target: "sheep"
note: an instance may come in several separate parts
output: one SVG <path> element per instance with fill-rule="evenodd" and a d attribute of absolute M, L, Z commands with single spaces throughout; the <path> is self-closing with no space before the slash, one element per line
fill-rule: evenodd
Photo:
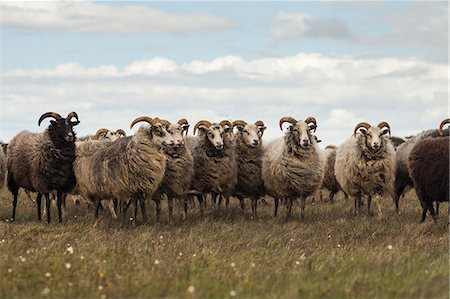
<path fill-rule="evenodd" d="M 94 141 L 88 141 L 81 144 L 77 149 L 77 155 L 74 165 L 74 169 L 78 182 L 78 189 L 81 195 L 97 203 L 99 199 L 116 199 L 125 204 L 122 213 L 122 228 L 125 222 L 127 208 L 131 200 L 137 205 L 138 199 L 141 203 L 147 198 L 152 198 L 162 181 L 166 166 L 166 160 L 162 146 L 175 144 L 173 138 L 167 131 L 163 125 L 148 117 L 144 116 L 135 119 L 131 124 L 130 129 L 137 123 L 142 121 L 147 122 L 151 126 L 142 126 L 135 135 L 118 139 L 112 142 L 106 143 Z M 133 225 L 137 226 L 136 207 L 133 219 Z"/>
<path fill-rule="evenodd" d="M 164 152 L 166 156 L 166 168 L 163 180 L 154 197 L 157 208 L 157 221 L 159 221 L 160 211 L 160 197 L 164 194 L 168 197 L 169 216 L 169 222 L 173 223 L 173 198 L 179 199 L 182 202 L 184 207 L 183 214 L 183 219 L 186 219 L 187 207 L 187 202 L 186 197 L 189 190 L 193 173 L 193 158 L 191 152 L 186 146 L 182 135 L 188 131 L 189 125 L 186 119 L 181 119 L 176 123 L 170 123 L 169 121 L 155 118 L 155 121 L 158 121 L 165 126 L 168 133 L 171 134 L 175 141 L 175 146 L 164 146 Z"/>
<path fill-rule="evenodd" d="M 51 120 L 49 126 L 44 133 L 32 133 L 28 131 L 23 131 L 17 134 L 12 140 L 9 146 L 7 165 L 8 174 L 7 179 L 8 188 L 13 195 L 13 209 L 11 221 L 15 220 L 18 192 L 20 188 L 33 192 L 37 192 L 37 208 L 39 221 L 41 221 L 41 206 L 42 194 L 46 198 L 47 223 L 50 223 L 50 193 L 56 190 L 57 194 L 57 202 L 59 222 L 62 222 L 61 204 L 62 192 L 66 193 L 72 190 L 76 184 L 76 179 L 73 172 L 73 163 L 75 160 L 75 145 L 76 135 L 72 128 L 80 123 L 78 116 L 75 112 L 70 112 L 66 118 L 61 117 L 58 113 L 52 112 L 46 112 L 39 118 L 38 125 L 45 119 L 50 117 L 56 120 Z M 77 121 L 71 121 L 74 117 Z"/>
<path fill-rule="evenodd" d="M 430 138 L 424 138 L 416 143 L 410 153 L 408 161 L 408 168 L 418 197 L 422 207 L 422 213 L 421 222 L 425 221 L 428 210 L 436 224 L 438 219 L 433 206 L 434 201 L 438 202 L 449 201 L 449 151 L 450 137 L 444 135 L 442 130 L 443 126 L 450 123 L 450 117 L 441 122 L 439 127 L 439 131 L 442 137 Z"/>
<path fill-rule="evenodd" d="M 268 144 L 263 155 L 262 164 L 262 177 L 268 195 L 274 198 L 275 206 L 274 215 L 277 216 L 278 204 L 280 199 L 284 199 L 286 203 L 286 222 L 290 218 L 293 200 L 300 197 L 301 209 L 300 218 L 303 222 L 305 218 L 305 205 L 306 197 L 310 196 L 319 188 L 323 174 L 323 166 L 318 151 L 318 147 L 316 139 L 311 135 L 317 129 L 317 120 L 313 117 L 309 117 L 303 121 L 294 119 L 293 117 L 285 116 L 280 119 L 279 124 L 281 130 L 285 122 L 290 123 L 289 129 L 285 134 L 284 138 L 280 138 L 273 141 Z"/>
<path fill-rule="evenodd" d="M 329 190 L 329 202 L 333 204 L 335 194 L 342 190 L 340 185 L 336 178 L 335 173 L 335 166 L 337 146 L 333 145 L 329 145 L 325 147 L 326 163 L 325 161 L 324 177 L 322 183 L 322 187 Z"/>
<path fill-rule="evenodd" d="M 96 140 L 103 141 L 108 140 L 113 141 L 120 138 L 125 137 L 126 137 L 126 134 L 124 130 L 123 129 L 119 129 L 114 132 L 115 131 L 111 131 L 105 128 L 102 128 L 98 130 L 94 136 L 92 136 L 91 140 Z"/>
<path fill-rule="evenodd" d="M 238 131 L 235 136 L 236 150 L 238 173 L 237 184 L 234 192 L 240 200 L 242 211 L 244 214 L 244 197 L 248 197 L 251 199 L 252 209 L 252 217 L 257 218 L 257 202 L 259 198 L 265 194 L 264 183 L 262 177 L 262 162 L 263 150 L 262 137 L 266 128 L 263 122 L 259 120 L 253 124 L 248 124 L 242 120 L 235 120 L 232 124 L 232 128 L 237 127 Z"/>
<path fill-rule="evenodd" d="M 362 196 L 368 196 L 368 215 L 371 215 L 371 202 L 372 196 L 378 207 L 379 217 L 383 216 L 379 202 L 379 198 L 383 196 L 392 196 L 394 187 L 396 165 L 395 160 L 395 151 L 393 145 L 384 135 L 392 133 L 388 122 L 381 122 L 376 126 L 372 126 L 364 121 L 355 126 L 354 135 L 347 139 L 337 150 L 336 154 L 335 171 L 336 179 L 346 194 L 354 198 L 354 215 L 358 214 Z"/>
<path fill-rule="evenodd" d="M 408 168 L 408 159 L 411 151 L 416 144 L 426 138 L 435 138 L 440 136 L 440 132 L 436 129 L 432 129 L 420 133 L 410 138 L 405 142 L 399 145 L 396 152 L 396 164 L 397 162 L 395 185 L 394 201 L 396 209 L 396 213 L 400 214 L 399 203 L 401 197 L 404 193 L 407 187 L 413 187 L 413 182 L 410 176 Z M 449 136 L 449 129 L 442 131 L 445 136 Z M 438 205 L 438 202 L 435 203 Z"/>
<path fill-rule="evenodd" d="M 233 193 L 237 180 L 237 164 L 234 152 L 234 145 L 232 141 L 226 137 L 226 132 L 220 124 L 210 122 L 206 120 L 200 120 L 194 127 L 194 135 L 199 129 L 199 133 L 196 139 L 187 140 L 187 144 L 191 149 L 194 160 L 194 175 L 192 181 L 191 189 L 197 193 L 197 197 L 200 203 L 201 211 L 203 214 L 203 209 L 204 195 L 208 193 L 212 193 L 213 203 L 215 203 L 218 196 L 221 195 L 226 198 Z"/>
<path fill-rule="evenodd" d="M 5 154 L 3 148 L 4 147 L 0 147 L 0 188 L 2 188 L 4 184 L 5 180 L 7 167 L 6 166 L 6 159 Z"/>

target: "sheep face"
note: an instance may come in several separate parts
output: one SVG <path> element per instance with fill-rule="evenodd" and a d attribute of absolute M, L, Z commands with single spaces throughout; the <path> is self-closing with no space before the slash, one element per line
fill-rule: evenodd
<path fill-rule="evenodd" d="M 186 130 L 190 127 L 188 126 L 190 125 L 186 124 L 181 125 L 177 123 L 178 124 L 171 124 L 167 127 L 167 131 L 173 138 L 175 143 L 174 144 L 175 147 L 180 147 L 184 145 L 184 141 L 183 134 L 188 131 Z"/>
<path fill-rule="evenodd" d="M 266 127 L 262 126 L 258 126 L 253 124 L 246 124 L 245 126 L 239 125 L 237 127 L 242 137 L 243 142 L 247 145 L 252 147 L 256 147 L 261 143 L 261 139 L 266 128 Z"/>
<path fill-rule="evenodd" d="M 206 125 L 202 125 L 197 128 L 205 135 L 207 140 L 218 150 L 222 150 L 224 146 L 224 138 L 226 133 L 223 128 L 223 127 L 218 124 L 211 124 L 208 128 Z"/>
<path fill-rule="evenodd" d="M 166 129 L 161 123 L 154 123 L 156 124 L 150 126 L 149 129 L 151 138 L 155 144 L 162 146 L 172 146 L 176 143 L 173 137 Z"/>
<path fill-rule="evenodd" d="M 286 134 L 288 137 L 288 139 L 293 140 L 295 144 L 296 144 L 303 148 L 308 148 L 313 142 L 313 136 L 311 132 L 311 131 L 315 130 L 315 126 L 312 124 L 310 125 L 300 120 L 290 126 L 288 130 L 289 130 Z"/>
<path fill-rule="evenodd" d="M 385 140 L 384 135 L 388 133 L 390 131 L 386 129 L 382 129 L 378 127 L 371 127 L 369 128 L 360 128 L 359 131 L 361 134 L 366 147 L 371 150 L 375 152 L 379 150 L 384 146 Z"/>

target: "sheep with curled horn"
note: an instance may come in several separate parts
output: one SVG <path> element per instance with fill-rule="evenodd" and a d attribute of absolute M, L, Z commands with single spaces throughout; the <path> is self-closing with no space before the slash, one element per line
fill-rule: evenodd
<path fill-rule="evenodd" d="M 413 188 L 414 186 L 412 179 L 409 172 L 408 166 L 408 162 L 409 156 L 412 150 L 417 143 L 423 140 L 428 138 L 432 138 L 441 137 L 439 129 L 431 129 L 422 132 L 416 135 L 409 138 L 403 143 L 398 146 L 396 152 L 396 162 L 397 166 L 396 170 L 395 185 L 394 202 L 396 207 L 396 211 L 399 215 L 400 211 L 399 205 L 400 199 L 404 194 L 407 187 Z M 449 128 L 441 131 L 444 136 L 449 136 Z M 436 201 L 437 208 L 435 213 L 438 214 L 438 206 L 440 202 Z"/>
<path fill-rule="evenodd" d="M 137 226 L 137 202 L 143 203 L 146 199 L 151 198 L 159 187 L 163 179 L 166 166 L 166 159 L 162 146 L 175 144 L 173 138 L 167 131 L 163 125 L 146 116 L 142 116 L 132 121 L 130 128 L 140 122 L 145 122 L 150 125 L 140 127 L 138 131 L 132 136 L 121 138 L 107 144 L 96 141 L 88 141 L 81 144 L 77 148 L 77 156 L 74 165 L 74 170 L 78 180 L 78 189 L 81 195 L 95 202 L 101 199 L 117 199 L 122 205 L 122 227 L 125 222 L 128 205 L 133 202 L 135 206 L 133 221 L 133 225 Z M 147 217 L 144 209 L 143 218 L 147 222 Z M 104 144 L 99 149 L 98 144 Z"/>
<path fill-rule="evenodd" d="M 336 178 L 342 188 L 350 197 L 354 199 L 354 215 L 358 214 L 363 195 L 368 197 L 368 202 L 367 213 L 371 216 L 371 201 L 374 200 L 378 207 L 378 213 L 381 218 L 382 214 L 381 207 L 379 202 L 380 198 L 387 196 L 393 196 L 396 164 L 394 147 L 385 135 L 390 134 L 391 130 L 388 122 L 381 122 L 376 126 L 372 126 L 366 122 L 362 122 L 356 125 L 352 136 L 345 141 L 338 149 L 336 154 L 335 171 Z"/>
<path fill-rule="evenodd" d="M 309 117 L 303 121 L 287 116 L 281 118 L 279 124 L 281 130 L 286 122 L 290 124 L 288 130 L 283 138 L 276 139 L 267 145 L 262 161 L 262 176 L 267 193 L 275 199 L 275 208 L 274 215 L 277 215 L 279 200 L 284 199 L 286 203 L 286 221 L 290 218 L 293 201 L 299 197 L 301 205 L 300 219 L 304 221 L 305 215 L 305 202 L 307 197 L 311 195 L 319 188 L 323 172 L 322 162 L 318 152 L 317 140 L 311 135 L 316 131 L 317 123 L 315 118 Z"/>
<path fill-rule="evenodd" d="M 94 140 L 104 141 L 105 140 L 115 141 L 117 139 L 127 136 L 125 131 L 122 129 L 118 129 L 115 131 L 111 131 L 105 128 L 100 128 L 96 133 L 91 139 Z"/>
<path fill-rule="evenodd" d="M 444 136 L 443 127 L 450 123 L 450 117 L 441 122 L 438 131 L 442 137 L 430 138 L 424 138 L 416 143 L 410 153 L 408 161 L 408 167 L 414 187 L 422 208 L 422 213 L 421 222 L 425 221 L 427 212 L 429 211 L 435 223 L 437 223 L 437 216 L 433 206 L 433 202 L 438 202 L 449 201 L 449 177 L 450 167 L 449 163 L 450 143 L 450 136 Z"/>
<path fill-rule="evenodd" d="M 196 196 L 200 204 L 201 212 L 203 212 L 204 195 L 211 193 L 214 203 L 218 196 L 222 195 L 226 198 L 233 193 L 237 180 L 237 165 L 235 156 L 233 143 L 226 136 L 226 132 L 220 124 L 210 122 L 206 120 L 200 120 L 194 127 L 194 134 L 198 131 L 199 133 L 193 142 L 187 144 L 189 145 L 194 159 L 194 174 L 191 186 L 192 191 L 196 192 Z"/>
<path fill-rule="evenodd" d="M 164 177 L 160 186 L 156 192 L 154 198 L 153 198 L 156 204 L 156 212 L 157 221 L 159 221 L 161 208 L 160 202 L 162 195 L 167 195 L 169 212 L 169 222 L 173 223 L 173 200 L 176 199 L 183 203 L 183 219 L 186 219 L 187 205 L 187 194 L 190 188 L 192 176 L 193 176 L 193 158 L 189 149 L 187 149 L 184 138 L 187 133 L 189 128 L 189 124 L 187 120 L 183 118 L 176 123 L 172 123 L 166 120 L 155 118 L 155 121 L 158 121 L 165 126 L 166 130 L 173 138 L 175 142 L 173 145 L 167 145 L 163 147 L 166 158 L 166 167 Z"/>
<path fill-rule="evenodd" d="M 13 195 L 13 205 L 12 220 L 15 220 L 16 209 L 19 189 L 22 188 L 31 192 L 37 192 L 37 208 L 39 222 L 41 219 L 41 203 L 43 194 L 46 200 L 47 219 L 47 223 L 50 223 L 50 193 L 56 190 L 59 221 L 62 222 L 62 214 L 61 210 L 62 194 L 75 189 L 76 181 L 73 171 L 73 164 L 75 160 L 75 145 L 76 135 L 72 128 L 79 124 L 78 115 L 74 112 L 69 113 L 66 118 L 61 117 L 58 113 L 52 112 L 46 112 L 39 118 L 38 125 L 44 120 L 48 118 L 52 118 L 49 127 L 42 133 L 32 133 L 28 131 L 23 131 L 17 134 L 12 140 L 9 145 L 7 164 L 7 168 L 8 172 L 7 179 L 8 188 Z"/>
<path fill-rule="evenodd" d="M 243 214 L 244 212 L 244 198 L 251 198 L 252 214 L 253 219 L 257 217 L 257 202 L 259 198 L 265 194 L 265 190 L 262 175 L 262 161 L 264 150 L 263 148 L 262 137 L 266 128 L 263 122 L 259 120 L 253 124 L 249 124 L 242 120 L 235 120 L 232 124 L 233 128 L 237 127 L 238 131 L 235 135 L 236 151 L 238 174 L 237 184 L 234 193 L 239 198 Z"/>

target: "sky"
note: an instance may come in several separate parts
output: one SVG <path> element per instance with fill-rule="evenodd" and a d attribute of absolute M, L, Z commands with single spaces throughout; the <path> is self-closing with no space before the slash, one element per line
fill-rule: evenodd
<path fill-rule="evenodd" d="M 125 129 L 130 135 L 129 125 L 134 118 L 142 115 L 164 118 L 174 122 L 186 117 L 192 128 L 201 118 L 213 121 L 242 119 L 248 122 L 263 120 L 268 128 L 264 137 L 268 140 L 283 136 L 277 122 L 285 115 L 301 120 L 313 115 L 318 121 L 317 134 L 323 145 L 339 144 L 352 135 L 354 125 L 363 120 L 375 125 L 387 120 L 394 136 L 405 137 L 430 128 L 437 128 L 441 120 L 448 117 L 449 70 L 448 65 L 448 3 L 427 1 L 367 2 L 229 2 L 154 2 L 82 1 L 38 2 L 0 1 L 1 8 L 0 93 L 0 140 L 7 142 L 21 130 L 42 132 L 48 123 L 38 127 L 37 120 L 46 111 L 55 111 L 64 116 L 73 110 L 78 113 L 81 123 L 76 129 L 79 136 L 95 133 L 98 128 Z"/>

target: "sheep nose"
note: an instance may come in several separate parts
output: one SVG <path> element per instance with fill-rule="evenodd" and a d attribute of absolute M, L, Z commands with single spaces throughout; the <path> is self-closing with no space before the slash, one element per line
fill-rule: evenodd
<path fill-rule="evenodd" d="M 223 148 L 223 143 L 217 142 L 216 144 L 216 148 L 220 149 Z"/>
<path fill-rule="evenodd" d="M 72 137 L 73 137 L 73 133 L 71 132 L 70 131 L 67 135 L 67 136 Z"/>
<path fill-rule="evenodd" d="M 184 140 L 177 140 L 177 144 L 179 145 L 183 145 L 184 144 Z"/>
<path fill-rule="evenodd" d="M 259 140 L 255 140 L 257 139 L 253 140 L 253 145 L 255 145 L 255 146 L 259 144 Z"/>
<path fill-rule="evenodd" d="M 379 149 L 380 148 L 380 144 L 378 142 L 374 142 L 372 146 L 374 150 L 375 149 Z"/>
<path fill-rule="evenodd" d="M 306 147 L 309 145 L 309 140 L 305 139 L 306 140 L 302 140 L 302 144 L 305 148 Z"/>

